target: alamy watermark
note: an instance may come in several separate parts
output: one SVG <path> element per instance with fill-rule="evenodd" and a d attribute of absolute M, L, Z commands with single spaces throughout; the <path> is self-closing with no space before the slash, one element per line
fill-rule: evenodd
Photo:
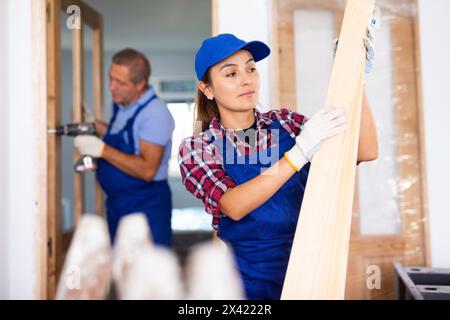
<path fill-rule="evenodd" d="M 72 290 L 80 290 L 81 288 L 81 270 L 79 266 L 72 265 L 67 268 L 66 273 L 66 285 L 67 289 Z"/>
<path fill-rule="evenodd" d="M 280 150 L 280 129 L 274 129 L 271 130 L 263 129 L 256 130 L 251 128 L 244 131 L 238 131 L 225 129 L 224 132 L 220 132 L 216 129 L 209 129 L 202 133 L 201 138 L 197 137 L 187 141 L 181 146 L 181 154 L 179 158 L 179 164 L 192 164 L 201 165 L 213 162 L 222 165 L 238 165 L 257 164 L 261 167 L 262 174 L 265 174 L 266 169 L 274 165 L 283 157 L 282 150 Z M 269 174 L 276 174 L 277 167 L 271 169 Z"/>
<path fill-rule="evenodd" d="M 81 28 L 81 10 L 79 6 L 75 5 L 70 5 L 69 7 L 68 5 L 66 12 L 68 16 L 66 20 L 66 25 L 69 30 L 80 30 Z"/>
<path fill-rule="evenodd" d="M 371 265 L 367 267 L 366 272 L 368 275 L 366 282 L 366 285 L 369 290 L 371 290 L 375 289 L 380 290 L 381 288 L 381 270 L 379 266 L 377 265 Z"/>

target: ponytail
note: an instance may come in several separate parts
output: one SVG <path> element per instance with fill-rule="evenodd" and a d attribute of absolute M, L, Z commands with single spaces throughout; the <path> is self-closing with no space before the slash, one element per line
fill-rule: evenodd
<path fill-rule="evenodd" d="M 195 115 L 194 134 L 196 134 L 207 130 L 211 121 L 214 116 L 220 114 L 215 100 L 209 100 L 203 92 L 198 89 L 197 88 L 197 92 L 195 106 Z M 210 82 L 209 70 L 207 70 L 202 80 L 205 84 L 209 85 L 211 81 Z"/>

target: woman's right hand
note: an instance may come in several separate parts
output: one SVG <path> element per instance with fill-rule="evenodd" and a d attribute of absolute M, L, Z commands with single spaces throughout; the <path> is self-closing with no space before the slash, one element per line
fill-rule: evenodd
<path fill-rule="evenodd" d="M 304 125 L 300 133 L 296 138 L 296 143 L 289 151 L 285 153 L 285 157 L 293 168 L 298 171 L 308 162 L 312 161 L 312 158 L 319 148 L 322 141 L 328 138 L 343 132 L 347 128 L 347 124 L 345 108 L 339 107 L 333 107 L 329 108 L 325 107 L 320 110 L 309 119 Z"/>

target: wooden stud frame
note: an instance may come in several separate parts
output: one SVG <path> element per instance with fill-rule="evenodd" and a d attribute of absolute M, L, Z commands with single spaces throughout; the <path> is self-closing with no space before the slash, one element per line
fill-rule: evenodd
<path fill-rule="evenodd" d="M 47 299 L 47 233 L 48 218 L 47 179 L 47 106 L 48 101 L 47 92 L 47 66 L 46 62 L 47 56 L 47 36 L 46 32 L 47 20 L 46 4 L 45 0 L 39 1 L 32 1 L 31 4 L 32 46 L 33 54 L 32 58 L 33 68 L 33 93 L 34 99 L 33 106 L 36 117 L 36 124 L 38 128 L 38 133 L 35 140 L 38 145 L 37 152 L 38 164 L 37 162 L 38 177 L 36 184 L 36 206 L 39 218 L 38 220 L 36 241 L 35 246 L 36 250 L 35 256 L 37 269 L 35 286 L 33 295 L 37 299 Z"/>
<path fill-rule="evenodd" d="M 50 299 L 54 298 L 57 282 L 57 277 L 62 265 L 62 235 L 61 188 L 61 139 L 55 135 L 49 135 L 48 138 L 48 257 L 47 276 L 48 280 L 47 291 L 47 297 Z M 61 124 L 61 74 L 60 70 L 61 62 L 61 55 L 60 34 L 59 30 L 60 22 L 59 12 L 60 12 L 60 0 L 47 0 L 47 90 L 48 94 L 47 109 L 47 122 L 48 128 L 55 128 Z"/>
<path fill-rule="evenodd" d="M 98 119 L 102 119 L 103 101 L 103 47 L 102 43 L 103 27 L 102 15 L 80 0 L 45 0 L 47 13 L 47 122 L 48 128 L 55 128 L 61 124 L 61 31 L 60 11 L 67 12 L 67 8 L 72 5 L 78 6 L 81 20 L 81 29 L 72 29 L 73 62 L 73 85 L 72 122 L 84 122 L 82 109 L 84 97 L 84 46 L 83 27 L 87 25 L 93 29 L 93 74 L 94 116 Z M 73 234 L 73 229 L 66 232 L 62 231 L 61 192 L 61 137 L 56 135 L 48 135 L 48 230 L 47 297 L 52 300 L 55 295 L 57 280 L 63 264 L 64 256 Z M 74 209 L 75 223 L 77 223 L 84 212 L 83 185 L 83 175 L 74 173 Z M 97 215 L 103 213 L 103 192 L 96 182 L 96 202 L 95 206 Z M 78 160 L 79 154 L 74 150 L 73 161 Z"/>

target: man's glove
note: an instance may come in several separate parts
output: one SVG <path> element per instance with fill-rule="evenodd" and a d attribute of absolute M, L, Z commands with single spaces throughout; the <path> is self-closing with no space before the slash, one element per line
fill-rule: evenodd
<path fill-rule="evenodd" d="M 78 149 L 81 155 L 88 155 L 97 158 L 101 157 L 105 144 L 102 140 L 95 136 L 85 135 L 81 135 L 76 137 L 75 136 L 74 143 L 75 147 Z"/>
<path fill-rule="evenodd" d="M 296 143 L 289 151 L 285 153 L 285 157 L 291 166 L 297 171 L 298 171 L 308 162 L 312 161 L 312 158 L 319 148 L 322 141 L 330 137 L 345 131 L 347 126 L 347 122 L 344 108 L 333 107 L 331 108 L 324 108 L 320 110 L 315 114 L 305 123 L 301 132 L 296 138 Z"/>

